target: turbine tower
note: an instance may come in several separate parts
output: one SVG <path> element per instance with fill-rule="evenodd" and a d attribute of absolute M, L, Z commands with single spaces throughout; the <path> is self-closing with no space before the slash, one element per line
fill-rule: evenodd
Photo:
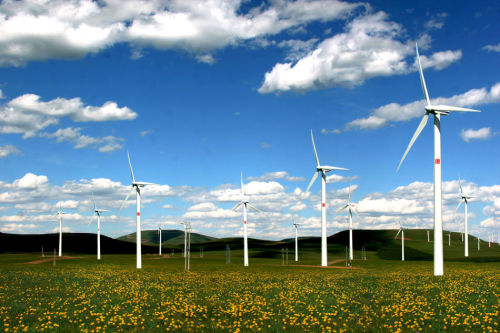
<path fill-rule="evenodd" d="M 102 212 L 107 212 L 107 210 L 99 209 L 96 206 L 96 205 L 93 194 L 92 195 L 92 199 L 94 207 L 94 212 L 97 217 L 97 260 L 99 260 L 101 259 L 101 255 L 100 236 L 100 217 Z"/>
<path fill-rule="evenodd" d="M 161 222 L 158 229 L 159 239 L 159 254 L 161 257 L 162 253 L 162 246 L 161 237 L 162 235 Z"/>
<path fill-rule="evenodd" d="M 442 276 L 444 272 L 443 257 L 443 237 L 442 214 L 442 195 L 441 156 L 441 140 L 440 121 L 441 115 L 447 116 L 451 111 L 472 112 L 480 112 L 477 110 L 453 106 L 441 105 L 432 105 L 428 94 L 420 60 L 418 51 L 418 47 L 416 44 L 416 52 L 419 69 L 421 83 L 426 102 L 425 113 L 406 150 L 397 168 L 397 172 L 413 144 L 425 126 L 431 113 L 434 117 L 434 276 Z"/>
<path fill-rule="evenodd" d="M 326 218 L 326 173 L 335 170 L 347 170 L 349 169 L 334 166 L 320 165 L 314 141 L 312 128 L 311 130 L 311 136 L 314 153 L 317 165 L 316 170 L 307 188 L 306 193 L 308 193 L 311 187 L 315 181 L 318 176 L 318 173 L 321 173 L 322 182 L 321 185 L 321 266 L 327 266 L 327 241 Z"/>
<path fill-rule="evenodd" d="M 457 211 L 458 209 L 462 203 L 463 201 L 464 205 L 464 220 L 465 218 L 464 226 L 465 232 L 464 230 L 465 236 L 465 257 L 469 256 L 468 235 L 468 203 L 470 198 L 471 200 L 471 197 L 466 195 L 463 193 L 463 189 L 461 185 L 461 180 L 459 176 L 460 197 L 460 200 L 456 208 Z"/>
<path fill-rule="evenodd" d="M 297 263 L 298 259 L 298 227 L 300 224 L 293 222 L 293 226 L 295 230 L 295 260 Z"/>
<path fill-rule="evenodd" d="M 401 251 L 402 259 L 400 260 L 405 261 L 404 244 L 404 229 L 400 221 L 399 222 L 400 228 L 398 232 L 395 237 L 395 240 L 401 231 L 402 246 Z"/>
<path fill-rule="evenodd" d="M 58 216 L 59 218 L 59 252 L 58 256 L 61 257 L 62 255 L 62 215 L 65 214 L 62 210 L 61 208 L 61 204 L 59 204 L 59 209 L 55 216 Z"/>
<path fill-rule="evenodd" d="M 352 212 L 357 213 L 355 208 L 355 204 L 350 202 L 350 196 L 351 192 L 350 190 L 351 186 L 349 186 L 349 193 L 348 200 L 347 204 L 338 210 L 337 212 L 339 212 L 347 208 L 348 209 L 349 217 L 349 258 L 351 262 L 354 258 L 353 257 L 353 241 L 352 220 Z"/>
<path fill-rule="evenodd" d="M 241 201 L 234 206 L 232 210 L 235 211 L 241 206 L 243 206 L 243 210 L 244 232 L 244 266 L 248 266 L 248 238 L 247 233 L 248 235 L 247 226 L 247 207 L 252 209 L 256 211 L 257 212 L 261 212 L 258 209 L 251 205 L 250 205 L 248 200 L 245 196 L 243 181 L 242 174 L 241 175 Z"/>
<path fill-rule="evenodd" d="M 141 217 L 140 213 L 141 203 L 141 199 L 140 188 L 145 187 L 143 186 L 154 184 L 147 182 L 137 182 L 135 179 L 130 159 L 129 153 L 127 150 L 127 156 L 131 174 L 132 182 L 131 189 L 122 203 L 120 210 L 121 210 L 124 204 L 135 189 L 136 195 L 136 254 L 137 258 L 136 261 L 136 265 L 137 269 L 142 269 L 141 244 Z"/>

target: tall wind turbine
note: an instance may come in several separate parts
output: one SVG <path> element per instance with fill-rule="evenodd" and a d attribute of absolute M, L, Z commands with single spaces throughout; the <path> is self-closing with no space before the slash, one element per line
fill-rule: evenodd
<path fill-rule="evenodd" d="M 440 121 L 441 115 L 449 115 L 451 111 L 472 112 L 480 112 L 477 110 L 453 106 L 441 105 L 432 105 L 428 94 L 420 60 L 418 51 L 418 47 L 416 44 L 416 51 L 421 83 L 426 102 L 425 113 L 406 150 L 398 166 L 398 171 L 401 165 L 413 144 L 425 126 L 431 113 L 434 117 L 434 276 L 442 276 L 444 272 L 443 257 L 443 237 L 442 214 L 442 195 L 441 156 L 441 144 Z"/>
<path fill-rule="evenodd" d="M 161 222 L 158 229 L 159 239 L 159 254 L 161 257 L 162 253 L 162 246 L 161 237 L 162 235 Z"/>
<path fill-rule="evenodd" d="M 322 182 L 321 185 L 321 266 L 327 266 L 327 241 L 326 218 L 326 173 L 335 170 L 347 170 L 349 169 L 334 166 L 320 165 L 319 160 L 314 141 L 312 128 L 311 130 L 311 136 L 314 153 L 317 165 L 316 170 L 307 188 L 306 193 L 308 193 L 311 187 L 315 181 L 318 176 L 318 173 L 321 173 Z"/>
<path fill-rule="evenodd" d="M 61 257 L 62 255 L 62 215 L 65 214 L 62 210 L 61 208 L 61 204 L 59 204 L 59 209 L 57 213 L 56 214 L 59 218 L 59 252 L 58 256 Z"/>
<path fill-rule="evenodd" d="M 356 214 L 355 206 L 356 205 L 351 202 L 350 201 L 350 187 L 352 186 L 349 186 L 349 191 L 348 200 L 347 204 L 338 210 L 338 212 L 339 212 L 347 208 L 348 209 L 349 217 L 349 258 L 352 262 L 353 258 L 353 242 L 352 221 L 352 213 L 355 212 Z"/>
<path fill-rule="evenodd" d="M 400 221 L 399 222 L 400 228 L 397 234 L 396 233 L 395 240 L 401 231 L 402 247 L 401 249 L 402 253 L 402 261 L 405 261 L 404 244 L 404 228 Z"/>
<path fill-rule="evenodd" d="M 464 224 L 465 232 L 464 230 L 465 236 L 465 257 L 469 256 L 468 235 L 468 203 L 470 198 L 471 200 L 471 197 L 466 195 L 463 193 L 463 189 L 461 185 L 461 181 L 459 177 L 460 197 L 461 195 L 460 200 L 456 208 L 457 211 L 458 209 L 462 203 L 463 201 L 465 210 L 464 213 L 464 217 L 465 221 Z"/>
<path fill-rule="evenodd" d="M 261 212 L 258 209 L 251 205 L 250 205 L 248 200 L 245 196 L 243 181 L 242 174 L 241 175 L 241 201 L 237 204 L 234 206 L 232 210 L 235 211 L 241 206 L 243 206 L 243 210 L 244 230 L 244 266 L 248 266 L 248 238 L 247 233 L 248 235 L 247 226 L 247 207 L 252 209 L 256 211 L 257 212 Z"/>
<path fill-rule="evenodd" d="M 98 209 L 97 207 L 94 198 L 93 193 L 92 195 L 92 199 L 94 207 L 94 212 L 97 217 L 97 260 L 100 260 L 101 258 L 100 235 L 100 217 L 102 212 L 106 212 L 108 210 Z"/>
<path fill-rule="evenodd" d="M 293 226 L 295 230 L 295 260 L 297 263 L 298 259 L 298 227 L 300 224 L 293 222 Z"/>
<path fill-rule="evenodd" d="M 137 182 L 135 179 L 130 159 L 129 153 L 127 150 L 127 156 L 131 174 L 132 182 L 131 189 L 122 203 L 120 210 L 121 210 L 124 204 L 135 189 L 136 193 L 136 253 L 137 257 L 136 262 L 136 266 L 139 270 L 142 268 L 141 245 L 141 217 L 140 213 L 141 203 L 141 199 L 140 188 L 145 187 L 143 186 L 154 184 L 147 182 Z"/>

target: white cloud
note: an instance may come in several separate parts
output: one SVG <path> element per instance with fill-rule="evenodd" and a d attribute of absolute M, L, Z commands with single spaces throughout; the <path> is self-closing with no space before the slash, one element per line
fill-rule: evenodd
<path fill-rule="evenodd" d="M 337 135 L 342 133 L 343 132 L 339 129 L 336 129 L 328 130 L 324 128 L 321 130 L 321 134 L 335 134 Z"/>
<path fill-rule="evenodd" d="M 39 136 L 49 138 L 56 138 L 57 143 L 64 142 L 68 142 L 73 143 L 75 149 L 80 149 L 89 147 L 93 147 L 97 148 L 101 152 L 111 152 L 123 148 L 122 143 L 125 139 L 112 136 L 109 136 L 98 138 L 80 134 L 82 128 L 77 128 L 67 127 L 69 128 L 59 129 L 53 133 L 40 133 Z"/>
<path fill-rule="evenodd" d="M 5 146 L 0 146 L 0 158 L 4 158 L 12 154 L 18 155 L 22 155 L 22 153 L 17 147 L 10 145 L 3 145 Z"/>
<path fill-rule="evenodd" d="M 349 182 L 354 180 L 358 178 L 358 176 L 354 176 L 348 177 L 336 174 L 332 174 L 326 177 L 327 184 L 328 183 L 348 182 Z"/>
<path fill-rule="evenodd" d="M 346 129 L 376 129 L 386 125 L 391 122 L 407 121 L 422 116 L 425 112 L 424 108 L 425 104 L 425 100 L 419 100 L 403 105 L 396 103 L 390 103 L 382 106 L 372 111 L 368 117 L 356 119 L 350 122 L 346 125 Z M 494 85 L 488 90 L 487 88 L 473 89 L 461 94 L 450 97 L 439 97 L 431 100 L 431 103 L 436 105 L 440 104 L 467 107 L 500 102 L 500 82 Z"/>
<path fill-rule="evenodd" d="M 30 224 L 14 223 L 8 223 L 6 224 L 1 226 L 0 229 L 1 232 L 12 233 L 26 233 L 31 229 L 38 227 L 34 224 Z"/>
<path fill-rule="evenodd" d="M 31 173 L 27 173 L 26 175 L 19 179 L 17 179 L 13 182 L 12 187 L 15 188 L 26 190 L 34 189 L 48 185 L 48 179 L 47 177 L 43 175 L 39 176 L 36 175 Z"/>
<path fill-rule="evenodd" d="M 462 129 L 460 136 L 461 137 L 463 141 L 468 142 L 471 140 L 485 140 L 491 138 L 492 134 L 491 128 L 489 127 L 485 127 L 476 130 L 474 129 Z"/>
<path fill-rule="evenodd" d="M 405 33 L 401 25 L 387 20 L 387 15 L 383 11 L 378 13 L 361 16 L 348 23 L 346 31 L 326 39 L 319 44 L 316 49 L 310 52 L 295 63 L 290 62 L 276 64 L 273 69 L 265 74 L 264 82 L 259 89 L 260 93 L 284 92 L 289 91 L 305 91 L 330 87 L 352 87 L 360 85 L 366 80 L 374 77 L 404 74 L 416 69 L 406 61 L 407 56 L 413 55 L 414 50 L 409 44 L 399 41 Z M 461 57 L 461 51 L 446 51 L 433 55 L 430 59 L 426 59 L 427 66 L 432 66 L 438 69 L 444 68 Z"/>
<path fill-rule="evenodd" d="M 264 181 L 268 181 L 278 179 L 282 179 L 288 181 L 294 182 L 298 182 L 305 181 L 306 179 L 302 177 L 291 176 L 285 171 L 278 171 L 274 172 L 269 172 L 264 174 L 264 175 L 257 177 L 248 177 L 245 179 L 249 180 Z"/>
<path fill-rule="evenodd" d="M 86 122 L 93 121 L 98 122 L 122 120 L 132 120 L 136 118 L 138 114 L 126 107 L 119 108 L 115 102 L 105 102 L 101 107 L 91 106 L 85 106 L 78 97 L 70 99 L 58 98 L 46 102 L 40 101 L 40 96 L 32 94 L 24 94 L 8 102 L 4 105 L 0 107 L 0 133 L 16 133 L 23 134 L 24 139 L 35 136 L 37 132 L 51 125 L 57 124 L 61 118 L 67 117 L 76 122 Z"/>
<path fill-rule="evenodd" d="M 242 8 L 242 1 L 206 0 L 174 0 L 170 1 L 140 0 L 119 1 L 115 0 L 105 0 L 100 2 L 81 0 L 67 1 L 59 0 L 3 1 L 0 5 L 0 65 L 20 66 L 29 61 L 52 59 L 70 59 L 81 58 L 90 53 L 96 53 L 122 42 L 129 43 L 133 48 L 132 57 L 138 59 L 143 54 L 138 50 L 148 45 L 160 49 L 181 49 L 199 55 L 206 55 L 215 50 L 247 40 L 254 40 L 276 34 L 291 28 L 297 28 L 314 21 L 329 21 L 343 18 L 362 4 L 331 0 L 322 0 L 274 1 L 268 6 L 258 5 L 247 10 Z"/>
<path fill-rule="evenodd" d="M 482 50 L 485 50 L 489 52 L 500 52 L 500 42 L 499 44 L 493 45 L 494 44 L 487 45 L 483 47 L 482 46 Z"/>
<path fill-rule="evenodd" d="M 444 26 L 444 22 L 446 18 L 449 15 L 446 13 L 438 13 L 440 14 L 433 15 L 430 20 L 425 23 L 425 28 L 430 30 L 431 29 L 435 29 L 439 30 L 440 29 Z"/>

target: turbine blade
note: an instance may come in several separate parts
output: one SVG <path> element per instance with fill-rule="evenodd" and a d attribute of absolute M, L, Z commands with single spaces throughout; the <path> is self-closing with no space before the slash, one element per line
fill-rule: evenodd
<path fill-rule="evenodd" d="M 94 210 L 97 210 L 95 201 L 94 196 L 92 191 L 92 199 L 94 207 Z"/>
<path fill-rule="evenodd" d="M 128 149 L 127 152 L 128 161 L 130 169 L 131 175 L 133 182 L 134 184 L 135 182 L 135 178 L 134 176 L 132 167 L 129 154 Z"/>
<path fill-rule="evenodd" d="M 125 203 L 128 199 L 132 193 L 134 189 L 134 187 L 131 187 L 130 191 L 129 192 L 125 198 L 122 202 L 119 209 L 118 213 L 119 215 L 121 211 L 124 206 Z"/>
<path fill-rule="evenodd" d="M 244 188 L 242 176 L 242 171 L 240 175 L 241 177 L 241 198 L 243 201 L 244 197 Z"/>
<path fill-rule="evenodd" d="M 314 139 L 313 136 L 313 132 L 311 128 L 311 136 L 313 148 L 317 165 L 318 166 L 320 165 L 318 156 L 317 151 L 315 145 Z"/>
<path fill-rule="evenodd" d="M 462 190 L 460 175 L 459 178 L 459 185 L 461 194 L 463 197 L 463 188 Z"/>
<path fill-rule="evenodd" d="M 235 210 L 238 209 L 242 203 L 243 202 L 239 202 L 239 203 L 235 205 L 232 209 L 233 211 L 237 211 Z"/>
<path fill-rule="evenodd" d="M 422 87 L 426 101 L 426 102 L 429 107 L 430 104 L 431 106 L 430 101 L 424 77 L 420 60 L 418 49 L 418 45 L 416 43 L 416 52 L 419 69 L 420 78 Z"/>
<path fill-rule="evenodd" d="M 400 233 L 402 229 L 399 229 L 398 233 L 396 234 L 395 239 L 396 239 L 399 234 Z"/>
<path fill-rule="evenodd" d="M 247 202 L 247 207 L 248 207 L 258 212 L 262 212 L 260 210 L 253 206 L 248 203 Z"/>
<path fill-rule="evenodd" d="M 460 107 L 444 105 L 432 105 L 430 108 L 435 111 L 452 112 L 450 111 L 459 112 L 482 112 L 479 110 L 473 109 Z"/>
<path fill-rule="evenodd" d="M 337 212 L 339 212 L 343 210 L 349 206 L 347 205 L 344 206 L 337 210 Z"/>
<path fill-rule="evenodd" d="M 456 212 L 458 210 L 462 203 L 463 202 L 462 199 L 461 199 L 458 204 L 456 208 Z"/>
<path fill-rule="evenodd" d="M 313 184 L 318 176 L 318 174 L 319 173 L 315 172 L 312 178 L 310 183 L 309 184 L 307 188 L 306 193 L 309 192 L 310 189 Z"/>
<path fill-rule="evenodd" d="M 349 184 L 348 199 L 348 205 L 350 203 L 351 189 L 350 191 L 351 187 L 351 183 Z"/>
<path fill-rule="evenodd" d="M 426 113 L 423 117 L 408 146 L 399 164 L 396 172 L 398 172 L 399 169 L 405 158 L 412 146 L 415 141 L 425 126 L 427 122 L 429 117 L 429 113 Z"/>

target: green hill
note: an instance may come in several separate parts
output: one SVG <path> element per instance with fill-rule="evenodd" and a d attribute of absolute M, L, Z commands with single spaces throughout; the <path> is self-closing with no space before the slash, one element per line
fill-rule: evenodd
<path fill-rule="evenodd" d="M 184 243 L 184 231 L 178 230 L 162 230 L 161 236 L 162 240 L 162 247 L 167 247 L 180 248 Z M 151 245 L 158 246 L 159 239 L 159 235 L 158 230 L 141 230 L 141 236 L 142 244 L 147 245 Z M 191 244 L 201 243 L 216 240 L 216 238 L 195 233 L 191 233 Z M 126 241 L 131 242 L 136 242 L 136 232 L 119 237 L 118 240 Z"/>

